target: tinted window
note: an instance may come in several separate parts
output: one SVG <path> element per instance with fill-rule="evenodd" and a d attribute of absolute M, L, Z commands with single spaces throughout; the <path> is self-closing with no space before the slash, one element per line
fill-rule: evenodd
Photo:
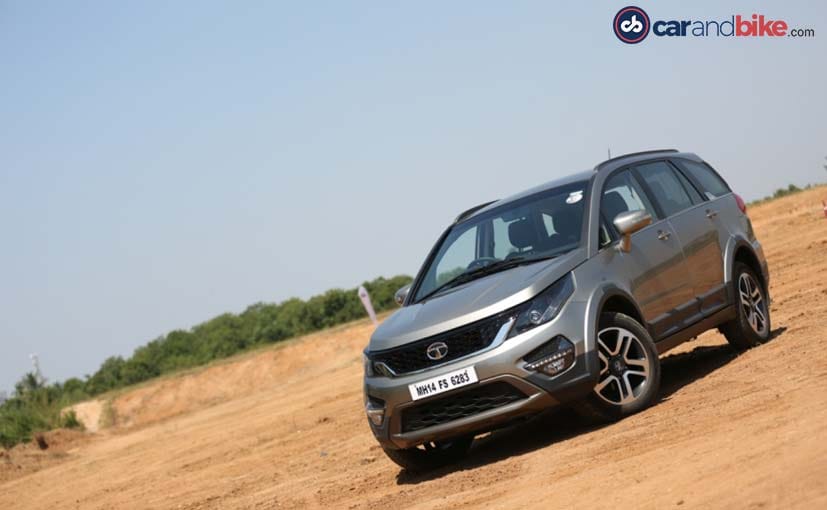
<path fill-rule="evenodd" d="M 726 183 L 713 171 L 705 164 L 676 158 L 675 163 L 695 179 L 701 186 L 704 193 L 709 199 L 713 199 L 729 193 L 730 190 Z"/>
<path fill-rule="evenodd" d="M 604 186 L 601 205 L 602 212 L 607 221 L 613 222 L 617 215 L 624 212 L 638 210 L 645 210 L 655 219 L 656 214 L 629 170 L 625 170 L 611 176 Z"/>
<path fill-rule="evenodd" d="M 692 202 L 689 196 L 673 170 L 666 162 L 661 161 L 640 165 L 636 167 L 653 196 L 665 216 L 670 216 L 690 207 Z"/>
<path fill-rule="evenodd" d="M 704 200 L 698 191 L 688 179 L 679 171 L 676 172 L 676 174 L 684 188 L 689 194 L 693 204 L 697 204 L 703 202 Z"/>
<path fill-rule="evenodd" d="M 599 231 L 599 248 L 603 248 L 611 244 L 612 240 L 611 235 L 610 237 L 609 231 L 605 223 L 601 220 Z"/>

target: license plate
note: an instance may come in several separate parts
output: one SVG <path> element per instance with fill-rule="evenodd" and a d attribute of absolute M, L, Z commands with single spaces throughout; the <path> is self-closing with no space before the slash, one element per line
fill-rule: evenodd
<path fill-rule="evenodd" d="M 409 385 L 409 391 L 413 400 L 417 400 L 435 395 L 478 382 L 478 379 L 474 367 L 471 366 Z"/>

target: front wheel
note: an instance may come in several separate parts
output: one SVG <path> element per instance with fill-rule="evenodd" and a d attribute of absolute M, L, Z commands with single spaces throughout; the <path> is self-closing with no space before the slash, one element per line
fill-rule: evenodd
<path fill-rule="evenodd" d="M 459 461 L 466 455 L 474 439 L 472 435 L 448 441 L 431 442 L 411 448 L 403 449 L 397 449 L 383 448 L 386 455 L 395 463 L 406 470 L 413 472 L 419 472 L 433 469 Z"/>
<path fill-rule="evenodd" d="M 660 364 L 657 350 L 651 337 L 646 329 L 634 319 L 621 313 L 606 313 L 601 316 L 597 336 L 597 346 L 599 362 L 599 376 L 597 384 L 589 396 L 576 407 L 578 411 L 590 418 L 600 421 L 615 421 L 648 407 L 657 399 L 660 383 Z"/>

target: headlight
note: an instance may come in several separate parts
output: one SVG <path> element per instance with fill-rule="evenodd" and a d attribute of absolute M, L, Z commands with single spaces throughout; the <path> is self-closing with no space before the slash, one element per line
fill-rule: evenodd
<path fill-rule="evenodd" d="M 520 334 L 540 325 L 547 323 L 555 318 L 565 303 L 573 293 L 574 287 L 571 275 L 569 274 L 562 278 L 531 300 L 518 316 L 509 334 L 509 338 Z"/>
<path fill-rule="evenodd" d="M 363 351 L 362 356 L 364 375 L 367 377 L 374 377 L 373 365 L 372 361 Z"/>

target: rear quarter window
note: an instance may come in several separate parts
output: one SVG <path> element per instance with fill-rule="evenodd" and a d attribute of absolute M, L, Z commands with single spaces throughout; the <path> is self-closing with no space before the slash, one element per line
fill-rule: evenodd
<path fill-rule="evenodd" d="M 701 191 L 705 194 L 708 199 L 714 199 L 731 192 L 729 187 L 707 164 L 681 159 L 677 159 L 673 162 L 678 166 L 698 183 L 701 187 Z"/>

